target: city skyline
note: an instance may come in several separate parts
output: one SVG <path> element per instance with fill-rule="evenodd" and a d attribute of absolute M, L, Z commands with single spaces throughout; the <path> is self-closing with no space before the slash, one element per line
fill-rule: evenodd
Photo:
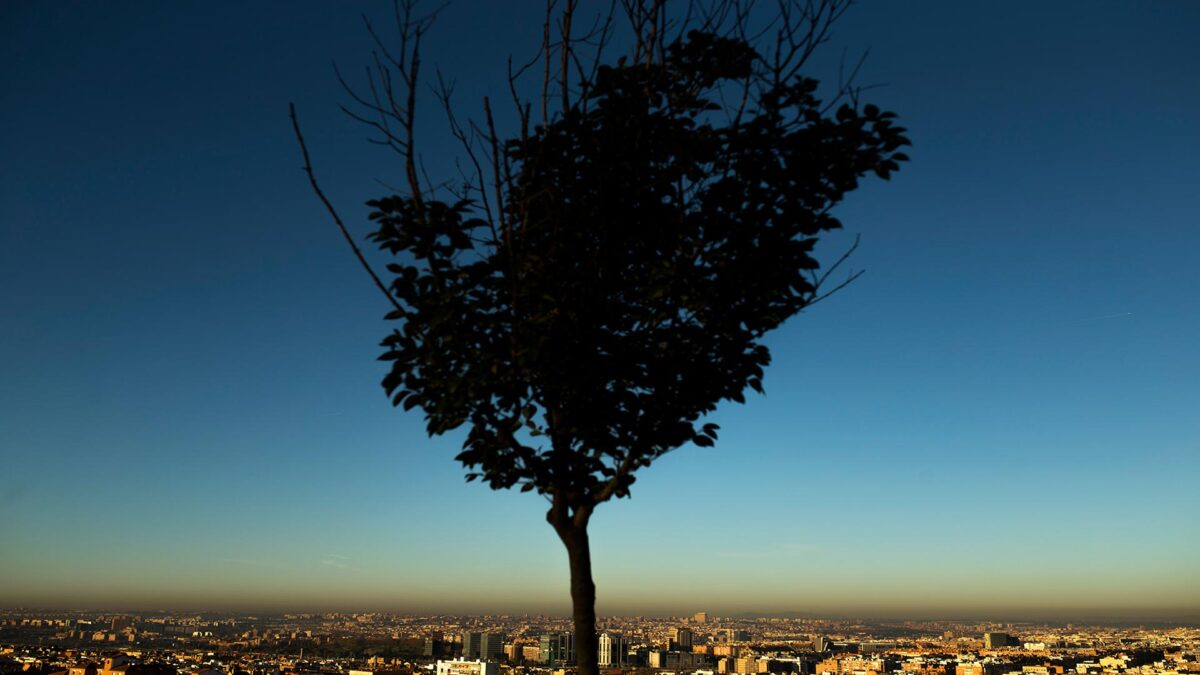
<path fill-rule="evenodd" d="M 430 671 L 442 675 L 489 675 L 570 672 L 579 666 L 573 634 L 562 630 L 568 621 L 538 616 L 465 617 L 445 616 L 403 616 L 375 613 L 297 613 L 278 616 L 158 613 L 148 615 L 0 611 L 0 668 L 10 675 L 218 675 L 225 673 L 300 675 L 412 675 Z M 615 617 L 601 634 L 603 671 L 618 673 L 680 672 L 701 675 L 1022 675 L 1179 675 L 1200 672 L 1200 628 L 1028 623 L 937 621 L 888 622 L 766 618 L 732 619 Z M 477 645 L 495 639 L 498 650 L 485 659 L 473 658 Z"/>
<path fill-rule="evenodd" d="M 1154 673 L 1170 672 L 1171 661 L 1186 669 L 1197 628 L 1173 627 L 975 623 L 949 621 L 888 623 L 777 619 L 741 619 L 716 624 L 680 626 L 688 617 L 663 618 L 614 618 L 613 629 L 601 632 L 601 641 L 609 639 L 609 667 L 672 666 L 693 669 L 716 666 L 719 672 L 767 672 L 756 664 L 766 665 L 773 672 L 832 672 L 839 659 L 886 659 L 893 672 L 926 671 L 926 675 L 947 675 L 956 664 L 955 675 L 969 675 L 982 655 L 989 670 L 1041 661 L 1035 668 L 1062 668 L 1081 663 L 1079 673 L 1098 669 L 1098 656 L 1109 669 L 1153 665 Z M 0 613 L 0 632 L 17 641 L 0 652 L 0 668 L 7 664 L 5 657 L 18 651 L 26 661 L 77 660 L 108 642 L 134 642 L 135 650 L 125 657 L 169 664 L 192 660 L 198 651 L 209 647 L 208 656 L 227 662 L 277 661 L 283 667 L 296 667 L 306 646 L 324 667 L 375 672 L 437 661 L 439 673 L 453 655 L 466 668 L 481 662 L 468 656 L 468 642 L 475 634 L 495 638 L 501 651 L 484 660 L 496 669 L 554 668 L 559 658 L 572 661 L 572 634 L 558 632 L 558 624 L 543 617 L 421 617 L 380 614 L 294 614 L 275 616 L 158 614 L 154 616 Z M 689 644 L 676 643 L 680 634 L 700 641 Z M 47 637 L 75 646 L 41 644 Z M 931 659 L 936 665 L 922 669 Z"/>
<path fill-rule="evenodd" d="M 835 77 L 840 58 L 871 49 L 862 77 L 886 85 L 864 96 L 897 113 L 913 139 L 912 162 L 889 183 L 870 182 L 837 209 L 847 231 L 821 246 L 826 261 L 861 234 L 861 247 L 849 264 L 867 274 L 772 335 L 764 395 L 718 409 L 721 438 L 715 448 L 682 448 L 638 475 L 632 498 L 600 506 L 591 530 L 600 615 L 810 612 L 833 616 L 1192 617 L 1200 616 L 1200 510 L 1193 492 L 1200 470 L 1200 333 L 1196 165 L 1200 5 L 1125 3 L 973 5 L 866 2 L 853 6 L 813 65 L 814 76 Z M 458 435 L 427 439 L 419 415 L 393 409 L 379 386 L 385 308 L 309 192 L 287 118 L 287 102 L 296 101 L 318 174 L 358 235 L 369 232 L 364 201 L 383 195 L 399 163 L 366 143 L 367 132 L 336 110 L 344 100 L 329 61 L 354 74 L 371 57 L 356 7 L 311 3 L 54 5 L 14 2 L 0 7 L 0 85 L 18 102 L 0 111 L 0 173 L 0 355 L 0 606 L 383 610 L 488 613 L 568 612 L 566 558 L 536 496 L 463 484 Z M 474 112 L 507 54 L 537 44 L 540 12 L 462 1 L 446 8 L 427 39 L 426 60 L 457 80 L 461 109 Z M 430 173 L 452 171 L 442 122 L 430 106 Z"/>

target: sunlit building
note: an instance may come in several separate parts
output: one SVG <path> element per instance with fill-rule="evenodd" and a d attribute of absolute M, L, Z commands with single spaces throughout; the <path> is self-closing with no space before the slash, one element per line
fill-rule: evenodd
<path fill-rule="evenodd" d="M 436 664 L 436 675 L 499 675 L 499 665 L 494 662 L 475 660 L 466 660 L 460 659 L 451 661 L 439 660 Z"/>
<path fill-rule="evenodd" d="M 627 650 L 627 644 L 623 636 L 619 633 L 605 631 L 599 635 L 598 642 L 598 649 L 599 653 L 598 662 L 601 667 L 617 667 L 625 665 L 625 654 Z"/>

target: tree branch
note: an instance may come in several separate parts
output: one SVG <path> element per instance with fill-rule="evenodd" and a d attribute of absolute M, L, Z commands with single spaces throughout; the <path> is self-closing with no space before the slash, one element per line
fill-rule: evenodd
<path fill-rule="evenodd" d="M 833 288 L 821 293 L 821 289 L 831 274 L 837 270 L 856 250 L 860 244 L 861 235 L 856 235 L 853 244 L 830 266 L 824 272 L 813 279 L 813 297 L 804 304 L 806 309 L 817 303 L 831 296 L 856 280 L 864 274 L 864 270 L 853 272 L 843 281 Z"/>
<path fill-rule="evenodd" d="M 362 266 L 371 277 L 375 285 L 397 311 L 404 311 L 404 309 L 388 289 L 367 261 L 361 250 L 354 241 L 347 228 L 332 204 L 321 189 L 313 171 L 308 150 L 299 125 L 294 103 L 289 103 L 289 114 L 294 132 L 302 153 L 304 164 L 303 168 L 307 175 L 311 186 L 314 192 L 326 208 Z"/>

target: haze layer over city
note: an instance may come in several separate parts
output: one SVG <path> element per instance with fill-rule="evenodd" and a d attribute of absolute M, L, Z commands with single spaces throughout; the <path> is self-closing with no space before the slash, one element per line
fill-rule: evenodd
<path fill-rule="evenodd" d="M 805 68 L 827 86 L 863 55 L 864 97 L 895 113 L 912 140 L 911 159 L 890 181 L 866 180 L 835 211 L 846 229 L 823 238 L 817 253 L 828 264 L 860 238 L 845 271 L 865 274 L 769 334 L 765 391 L 704 418 L 722 427 L 715 447 L 683 446 L 640 472 L 630 498 L 603 503 L 590 523 L 592 562 L 601 617 L 691 617 L 700 608 L 727 619 L 965 621 L 963 627 L 932 627 L 929 634 L 979 642 L 985 632 L 1025 634 L 1031 644 L 1076 645 L 1041 623 L 1192 625 L 1200 618 L 1200 324 L 1199 129 L 1200 4 L 1183 2 L 873 2 L 853 4 Z M 464 482 L 461 431 L 429 438 L 419 412 L 395 409 L 380 387 L 387 309 L 309 188 L 287 110 L 294 101 L 322 184 L 360 242 L 372 228 L 364 202 L 388 194 L 403 170 L 395 154 L 367 143 L 368 130 L 338 110 L 347 100 L 330 63 L 353 80 L 372 59 L 361 12 L 387 26 L 391 3 L 223 2 L 17 3 L 0 5 L 0 128 L 0 355 L 0 607 L 13 609 L 13 636 L 32 626 L 85 643 L 106 630 L 133 646 L 158 612 L 235 612 L 218 643 L 265 639 L 249 616 L 295 613 L 568 617 L 567 560 L 540 496 Z M 463 117 L 477 114 L 484 95 L 503 100 L 506 58 L 541 44 L 543 3 L 450 2 L 422 40 L 422 63 L 452 79 Z M 432 94 L 423 102 L 423 170 L 453 179 L 457 148 Z M 1120 672 L 1195 654 L 1195 634 L 1168 640 L 1158 634 L 1114 637 L 1158 652 L 1155 660 L 1122 662 Z M 460 640 L 474 618 L 395 637 Z M 841 625 L 797 626 L 795 635 L 844 634 L 845 641 L 869 641 Z"/>

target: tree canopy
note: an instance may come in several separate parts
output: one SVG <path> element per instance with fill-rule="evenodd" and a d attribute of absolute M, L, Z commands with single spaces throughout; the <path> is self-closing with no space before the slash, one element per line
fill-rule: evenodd
<path fill-rule="evenodd" d="M 841 227 L 829 210 L 868 173 L 887 178 L 906 157 L 899 149 L 909 143 L 889 112 L 843 103 L 830 115 L 816 95 L 817 81 L 803 77 L 773 80 L 759 70 L 765 59 L 744 39 L 694 31 L 667 46 L 662 60 L 600 66 L 584 92 L 562 115 L 502 144 L 495 196 L 486 211 L 474 200 L 436 201 L 408 193 L 371 201 L 378 245 L 397 256 L 390 289 L 401 305 L 387 317 L 400 325 L 383 341 L 391 370 L 382 383 L 397 405 L 424 410 L 430 435 L 467 425 L 469 429 L 459 460 L 493 488 L 520 487 L 563 498 L 573 511 L 629 494 L 635 471 L 682 444 L 713 445 L 717 426 L 700 422 L 723 400 L 743 402 L 746 388 L 759 391 L 771 354 L 760 338 L 819 297 L 819 263 L 812 253 L 820 232 Z M 719 98 L 751 80 L 741 107 L 732 110 Z"/>

